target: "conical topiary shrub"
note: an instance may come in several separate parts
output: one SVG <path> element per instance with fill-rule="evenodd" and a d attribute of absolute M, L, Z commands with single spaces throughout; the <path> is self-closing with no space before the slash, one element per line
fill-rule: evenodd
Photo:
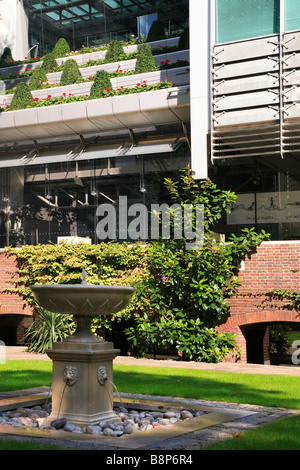
<path fill-rule="evenodd" d="M 73 59 L 69 59 L 64 63 L 60 83 L 60 85 L 68 85 L 77 83 L 82 80 L 82 78 L 77 62 Z"/>
<path fill-rule="evenodd" d="M 152 41 L 156 41 L 164 38 L 164 34 L 165 34 L 163 23 L 157 20 L 155 20 L 152 24 L 149 31 L 147 36 L 147 40 L 148 42 Z"/>
<path fill-rule="evenodd" d="M 181 33 L 178 44 L 178 49 L 181 50 L 189 49 L 189 27 L 186 27 L 182 33 Z"/>
<path fill-rule="evenodd" d="M 45 72 L 46 73 L 50 73 L 56 70 L 57 66 L 57 62 L 56 61 L 53 53 L 49 53 L 47 54 L 46 54 L 43 60 L 42 67 L 42 68 Z"/>
<path fill-rule="evenodd" d="M 98 99 L 103 97 L 105 92 L 105 88 L 107 90 L 112 90 L 112 86 L 108 72 L 102 70 L 97 72 L 94 78 L 94 81 L 90 91 L 90 99 Z"/>
<path fill-rule="evenodd" d="M 120 60 L 121 55 L 125 53 L 124 52 L 123 47 L 119 41 L 115 40 L 113 40 L 109 45 L 105 58 L 105 63 L 109 63 L 116 62 L 119 60 Z"/>
<path fill-rule="evenodd" d="M 9 47 L 5 47 L 1 56 L 0 61 L 0 67 L 4 67 L 8 65 L 9 62 L 14 62 L 14 61 L 11 50 Z"/>
<path fill-rule="evenodd" d="M 57 58 L 63 57 L 68 53 L 70 53 L 70 48 L 67 42 L 64 38 L 60 38 L 55 45 L 53 51 L 54 57 Z"/>
<path fill-rule="evenodd" d="M 28 83 L 22 82 L 16 86 L 13 98 L 9 108 L 11 110 L 17 110 L 24 109 L 30 105 L 32 101 L 32 97 Z"/>
<path fill-rule="evenodd" d="M 47 76 L 45 70 L 41 67 L 36 67 L 33 72 L 32 74 L 29 82 L 29 86 L 30 90 L 36 90 L 41 89 L 42 83 L 47 81 Z"/>
<path fill-rule="evenodd" d="M 150 46 L 145 43 L 139 46 L 137 57 L 135 68 L 135 73 L 143 73 L 147 72 L 156 71 L 157 67 L 154 59 L 152 53 Z"/>

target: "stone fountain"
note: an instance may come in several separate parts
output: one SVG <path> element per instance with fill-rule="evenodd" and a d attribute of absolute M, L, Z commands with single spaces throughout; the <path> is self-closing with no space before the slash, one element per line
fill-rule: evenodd
<path fill-rule="evenodd" d="M 54 343 L 52 349 L 47 351 L 47 355 L 53 360 L 52 396 L 52 412 L 48 420 L 50 422 L 56 419 L 65 418 L 72 424 L 83 426 L 98 424 L 100 421 L 113 422 L 118 420 L 113 410 L 113 360 L 120 351 L 114 348 L 113 344 L 105 341 L 92 333 L 90 326 L 93 317 L 97 315 L 108 315 L 120 311 L 128 305 L 135 290 L 133 287 L 92 285 L 86 284 L 86 271 L 82 271 L 82 284 L 72 285 L 32 285 L 31 289 L 37 302 L 44 308 L 55 313 L 66 314 L 72 314 L 77 326 L 76 332 L 59 343 Z"/>

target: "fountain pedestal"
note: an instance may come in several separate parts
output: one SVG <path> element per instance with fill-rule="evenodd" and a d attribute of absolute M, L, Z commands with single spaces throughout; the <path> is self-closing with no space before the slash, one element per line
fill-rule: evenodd
<path fill-rule="evenodd" d="M 66 418 L 68 422 L 80 426 L 95 425 L 102 421 L 113 422 L 118 420 L 113 410 L 113 360 L 120 351 L 113 348 L 113 344 L 108 342 L 82 343 L 64 342 L 54 344 L 52 349 L 47 352 L 48 356 L 53 360 L 52 400 L 52 412 L 47 422 L 60 418 Z"/>
<path fill-rule="evenodd" d="M 54 419 L 65 418 L 71 423 L 81 426 L 97 424 L 101 421 L 111 422 L 119 420 L 113 410 L 113 360 L 120 351 L 114 348 L 112 343 L 106 342 L 92 333 L 90 326 L 93 317 L 97 315 L 108 315 L 120 311 L 128 305 L 135 290 L 134 288 L 125 286 L 106 286 L 88 285 L 85 281 L 85 270 L 82 274 L 82 283 L 78 285 L 37 285 L 31 286 L 35 299 L 44 308 L 60 314 L 72 314 L 77 325 L 76 332 L 60 343 L 54 343 L 52 349 L 47 351 L 48 356 L 53 360 L 52 400 L 52 413 L 46 422 L 50 424 Z"/>

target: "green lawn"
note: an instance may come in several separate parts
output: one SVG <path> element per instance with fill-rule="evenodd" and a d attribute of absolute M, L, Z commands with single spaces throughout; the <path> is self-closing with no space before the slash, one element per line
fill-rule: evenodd
<path fill-rule="evenodd" d="M 202 370 L 136 366 L 114 365 L 114 382 L 119 392 L 146 394 L 228 402 L 255 404 L 270 407 L 276 407 L 300 409 L 300 377 L 207 371 Z M 221 444 L 217 444 L 212 448 L 239 449 L 270 449 L 275 448 L 288 450 L 299 449 L 300 416 L 296 416 L 285 420 L 280 420 L 258 430 L 253 431 L 226 441 Z M 6 364 L 0 364 L 0 392 L 35 387 L 45 385 L 50 386 L 52 378 L 52 363 L 47 361 L 7 361 Z"/>

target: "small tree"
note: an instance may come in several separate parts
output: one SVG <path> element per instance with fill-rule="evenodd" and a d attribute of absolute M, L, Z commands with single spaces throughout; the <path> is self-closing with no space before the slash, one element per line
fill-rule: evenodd
<path fill-rule="evenodd" d="M 181 228 L 182 238 L 161 238 L 151 241 L 147 248 L 147 258 L 148 278 L 142 280 L 140 285 L 135 285 L 137 292 L 136 296 L 140 311 L 136 318 L 136 325 L 127 332 L 138 353 L 145 351 L 145 346 L 148 341 L 148 349 L 152 345 L 161 351 L 166 347 L 180 355 L 183 359 L 192 360 L 218 361 L 234 347 L 232 334 L 223 336 L 215 331 L 216 327 L 226 322 L 230 314 L 230 306 L 228 300 L 237 294 L 240 283 L 236 276 L 238 265 L 245 256 L 254 249 L 267 237 L 265 232 L 258 234 L 252 229 L 243 231 L 241 236 L 232 235 L 226 243 L 216 240 L 213 233 L 214 226 L 220 220 L 222 213 L 227 212 L 236 200 L 234 192 L 220 190 L 211 180 L 195 181 L 189 168 L 180 172 L 177 182 L 166 178 L 165 183 L 173 203 L 180 207 L 183 214 L 188 204 L 194 208 L 191 218 L 192 232 L 202 238 L 203 244 L 199 243 L 199 248 L 190 250 L 186 248 L 186 230 L 182 220 L 176 223 L 175 213 L 170 212 L 170 220 L 175 228 Z M 197 206 L 202 207 L 204 213 L 203 230 L 197 230 L 197 218 L 195 214 Z"/>
<path fill-rule="evenodd" d="M 73 59 L 68 59 L 65 63 L 63 67 L 63 71 L 61 76 L 60 85 L 67 85 L 74 84 L 82 80 L 82 78 L 77 62 Z"/>
<path fill-rule="evenodd" d="M 115 40 L 113 40 L 109 45 L 105 58 L 105 63 L 108 63 L 117 62 L 124 53 L 123 47 L 119 41 Z"/>
<path fill-rule="evenodd" d="M 164 32 L 164 27 L 162 22 L 158 20 L 155 20 L 152 24 L 149 31 L 147 37 L 147 42 L 159 40 L 164 38 L 165 30 Z"/>
<path fill-rule="evenodd" d="M 9 47 L 5 47 L 1 56 L 0 61 L 0 67 L 4 67 L 7 66 L 8 62 L 14 62 L 14 61 L 11 50 Z"/>
<path fill-rule="evenodd" d="M 182 33 L 181 33 L 178 44 L 178 49 L 182 50 L 189 49 L 189 29 L 187 26 Z"/>
<path fill-rule="evenodd" d="M 47 76 L 45 70 L 41 67 L 36 67 L 33 72 L 30 79 L 29 84 L 30 91 L 31 90 L 36 90 L 41 89 L 42 85 L 42 83 L 47 81 Z"/>
<path fill-rule="evenodd" d="M 154 59 L 152 53 L 150 46 L 145 43 L 140 46 L 138 50 L 137 59 L 135 67 L 135 73 L 143 73 L 155 71 L 157 70 L 157 67 Z"/>
<path fill-rule="evenodd" d="M 23 109 L 27 107 L 31 104 L 32 100 L 32 97 L 30 89 L 28 84 L 24 82 L 21 82 L 16 86 L 14 94 L 12 101 L 10 105 L 10 110 L 18 110 Z"/>
<path fill-rule="evenodd" d="M 53 51 L 54 57 L 57 58 L 63 57 L 68 53 L 70 53 L 70 48 L 67 42 L 64 38 L 60 38 L 55 45 Z"/>
<path fill-rule="evenodd" d="M 45 72 L 46 73 L 50 73 L 56 70 L 57 66 L 57 61 L 56 63 L 55 57 L 53 53 L 47 53 L 43 60 L 42 67 L 42 68 Z"/>
<path fill-rule="evenodd" d="M 101 70 L 96 73 L 93 84 L 91 88 L 90 95 L 90 99 L 97 99 L 102 98 L 105 94 L 105 90 L 110 90 L 112 89 L 112 85 L 111 83 L 109 74 L 105 70 Z"/>

